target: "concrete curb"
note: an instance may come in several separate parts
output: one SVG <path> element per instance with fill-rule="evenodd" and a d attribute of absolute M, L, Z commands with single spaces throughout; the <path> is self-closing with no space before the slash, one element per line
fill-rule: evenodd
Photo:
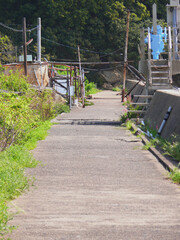
<path fill-rule="evenodd" d="M 163 166 L 166 170 L 170 171 L 174 171 L 172 170 L 177 167 L 178 163 L 177 165 L 174 164 L 159 152 L 156 148 L 152 147 L 150 147 L 149 150 L 156 158 Z M 142 143 L 145 145 L 148 143 L 149 143 L 149 141 L 145 136 L 141 136 Z M 137 131 L 137 128 L 135 124 L 132 124 L 132 127 L 134 131 Z"/>

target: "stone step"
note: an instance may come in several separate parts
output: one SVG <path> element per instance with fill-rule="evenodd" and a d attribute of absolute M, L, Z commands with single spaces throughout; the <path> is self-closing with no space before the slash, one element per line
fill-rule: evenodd
<path fill-rule="evenodd" d="M 169 74 L 169 71 L 153 71 L 150 73 L 155 74 Z"/>
<path fill-rule="evenodd" d="M 169 68 L 169 66 L 167 65 L 151 65 L 151 68 Z"/>
<path fill-rule="evenodd" d="M 132 95 L 135 99 L 135 97 L 140 98 L 153 98 L 153 95 Z"/>

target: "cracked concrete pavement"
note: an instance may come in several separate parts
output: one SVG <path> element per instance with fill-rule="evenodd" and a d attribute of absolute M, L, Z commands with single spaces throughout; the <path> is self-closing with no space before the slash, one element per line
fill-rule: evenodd
<path fill-rule="evenodd" d="M 11 221 L 11 225 L 20 225 L 11 235 L 11 240 L 131 240 L 180 240 L 180 189 L 167 178 L 167 173 L 150 152 L 141 149 L 143 144 L 128 131 L 116 125 L 115 120 L 118 120 L 123 113 L 124 108 L 121 103 L 120 98 L 115 92 L 105 91 L 97 94 L 96 99 L 92 100 L 95 104 L 84 109 L 80 108 L 75 108 L 69 113 L 56 118 L 46 140 L 39 142 L 38 146 L 33 152 L 36 159 L 40 160 L 45 165 L 26 172 L 36 177 L 35 187 L 33 187 L 26 193 L 13 202 L 22 212 Z"/>

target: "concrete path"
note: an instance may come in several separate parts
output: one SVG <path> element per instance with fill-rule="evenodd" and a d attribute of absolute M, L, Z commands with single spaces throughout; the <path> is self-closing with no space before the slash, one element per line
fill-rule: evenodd
<path fill-rule="evenodd" d="M 35 157 L 44 163 L 44 166 L 28 172 L 36 176 L 36 187 L 13 202 L 23 210 L 11 223 L 20 226 L 11 236 L 12 240 L 135 240 L 180 240 L 180 189 L 167 178 L 167 173 L 149 152 L 141 150 L 142 145 L 136 137 L 132 136 L 130 132 L 115 125 L 113 120 L 118 120 L 124 110 L 118 96 L 113 92 L 107 91 L 99 93 L 93 101 L 96 105 L 85 108 L 73 109 L 72 112 L 56 119 L 57 124 L 53 125 L 49 135 L 46 140 L 40 142 L 34 152 Z"/>

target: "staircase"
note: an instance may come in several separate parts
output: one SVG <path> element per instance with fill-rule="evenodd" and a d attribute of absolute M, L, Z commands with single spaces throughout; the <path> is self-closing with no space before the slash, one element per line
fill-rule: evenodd
<path fill-rule="evenodd" d="M 148 63 L 149 73 L 149 77 L 147 80 L 146 86 L 147 88 L 147 92 L 150 93 L 154 92 L 159 89 L 171 89 L 172 87 L 172 44 L 171 27 L 169 27 L 168 30 L 168 59 L 160 59 L 156 60 L 152 59 L 151 40 L 151 35 L 149 27 L 148 30 Z"/>
<path fill-rule="evenodd" d="M 172 87 L 172 81 L 171 64 L 169 60 L 166 60 L 162 59 L 156 60 L 150 59 L 149 62 L 149 81 L 147 81 L 147 88 L 148 92 L 153 92 L 159 89 L 171 89 Z"/>
<path fill-rule="evenodd" d="M 128 105 L 128 113 L 133 114 L 134 114 L 134 117 L 142 118 L 145 114 L 153 97 L 153 95 L 133 95 L 133 99 L 131 100 L 136 99 L 135 102 L 132 103 Z M 137 102 L 140 98 L 141 100 L 141 102 Z M 130 109 L 133 107 L 135 109 Z"/>
<path fill-rule="evenodd" d="M 151 37 L 150 28 L 148 28 L 148 58 L 147 60 L 148 64 L 149 76 L 146 81 L 146 95 L 134 95 L 134 99 L 135 97 L 137 98 L 135 102 L 131 105 L 135 107 L 139 105 L 140 111 L 139 109 L 131 110 L 129 105 L 129 109 L 128 112 L 131 113 L 136 113 L 137 115 L 142 117 L 146 112 L 148 108 L 150 102 L 156 90 L 165 89 L 171 89 L 172 87 L 172 42 L 171 31 L 171 27 L 169 27 L 168 30 L 168 53 L 165 53 L 167 57 L 168 54 L 168 59 L 160 59 L 156 60 L 152 59 L 151 41 Z M 139 98 L 143 98 L 146 100 L 140 102 L 142 102 L 143 103 L 138 103 Z"/>

